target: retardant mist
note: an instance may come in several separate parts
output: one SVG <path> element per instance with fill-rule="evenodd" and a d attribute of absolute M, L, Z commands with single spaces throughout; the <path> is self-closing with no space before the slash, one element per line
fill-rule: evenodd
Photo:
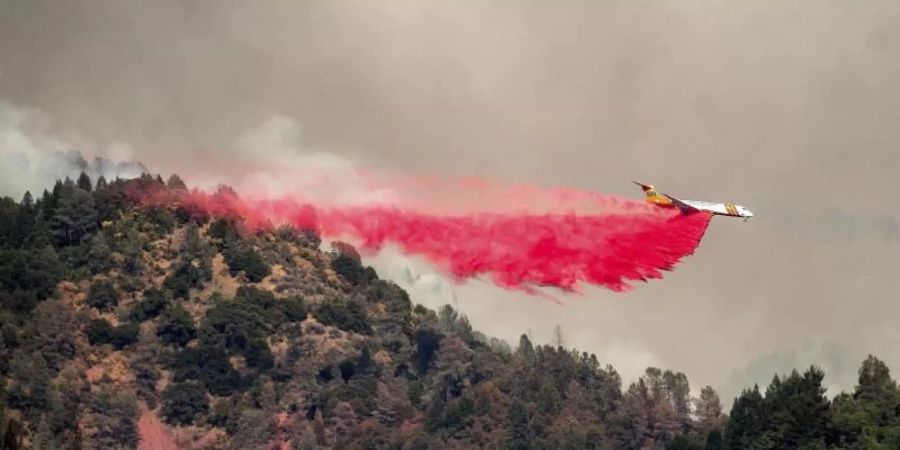
<path fill-rule="evenodd" d="M 497 211 L 485 211 L 483 206 L 467 213 L 458 203 L 445 213 L 434 203 L 416 208 L 415 203 L 386 205 L 342 206 L 310 203 L 297 197 L 261 198 L 242 198 L 229 189 L 221 189 L 211 194 L 198 190 L 173 192 L 164 190 L 141 194 L 145 204 L 176 204 L 189 214 L 239 218 L 248 229 L 255 230 L 290 224 L 300 229 L 310 229 L 327 238 L 349 238 L 366 251 L 374 252 L 391 242 L 407 254 L 424 257 L 440 270 L 460 281 L 475 277 L 484 277 L 501 287 L 535 293 L 541 285 L 577 293 L 583 284 L 597 285 L 618 292 L 632 290 L 634 281 L 660 278 L 699 245 L 711 217 L 706 213 L 685 214 L 624 198 L 570 190 L 546 190 L 522 186 L 504 192 L 517 194 Z M 509 206 L 527 201 L 522 195 L 532 195 L 537 203 L 554 198 L 552 210 L 542 212 Z M 475 191 L 487 198 L 497 197 L 495 189 L 481 183 Z"/>

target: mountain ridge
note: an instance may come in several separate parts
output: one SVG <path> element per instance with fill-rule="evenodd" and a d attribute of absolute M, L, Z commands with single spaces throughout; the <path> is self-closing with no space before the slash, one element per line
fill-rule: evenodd
<path fill-rule="evenodd" d="M 695 398 L 685 374 L 652 367 L 625 389 L 616 370 L 590 354 L 557 346 L 533 344 L 524 333 L 515 347 L 474 330 L 466 317 L 447 305 L 436 311 L 415 304 L 405 291 L 364 264 L 353 247 L 339 242 L 325 252 L 315 231 L 283 226 L 247 228 L 237 216 L 216 217 L 176 204 L 142 205 L 140 194 L 188 189 L 177 174 L 166 181 L 146 173 L 134 179 L 60 181 L 38 199 L 0 200 L 0 300 L 0 353 L 3 394 L 0 409 L 0 440 L 4 448 L 383 448 L 406 449 L 459 448 L 738 448 L 758 442 L 792 446 L 861 442 L 866 435 L 850 418 L 875 404 L 897 409 L 897 390 L 882 362 L 872 359 L 863 364 L 858 392 L 829 402 L 821 386 L 822 372 L 815 368 L 773 380 L 764 397 L 756 390 L 747 390 L 736 401 L 728 418 L 714 389 L 706 385 Z M 894 415 L 871 440 L 888 443 L 897 437 Z"/>

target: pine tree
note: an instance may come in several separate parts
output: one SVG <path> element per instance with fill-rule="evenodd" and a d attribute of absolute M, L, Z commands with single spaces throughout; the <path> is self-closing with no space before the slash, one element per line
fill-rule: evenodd
<path fill-rule="evenodd" d="M 167 187 L 172 190 L 187 190 L 187 187 L 183 180 L 176 174 L 172 174 L 168 180 Z"/>
<path fill-rule="evenodd" d="M 44 189 L 41 199 L 40 203 L 40 207 L 39 216 L 45 221 L 52 217 L 53 211 L 56 206 L 54 202 L 56 201 L 51 193 Z"/>
<path fill-rule="evenodd" d="M 898 421 L 898 408 L 900 408 L 900 400 L 895 381 L 891 378 L 889 369 L 883 362 L 870 354 L 860 366 L 858 384 L 852 394 L 842 393 L 832 401 L 832 418 L 833 426 L 838 437 L 838 445 L 850 448 L 897 448 L 897 443 L 891 440 L 900 436 L 900 421 Z"/>
<path fill-rule="evenodd" d="M 77 181 L 77 187 L 86 192 L 89 193 L 92 191 L 92 182 L 89 176 L 82 171 Z"/>
<path fill-rule="evenodd" d="M 179 305 L 175 305 L 166 310 L 160 319 L 157 334 L 162 342 L 179 346 L 183 346 L 196 336 L 196 330 L 192 319 L 188 313 Z"/>
<path fill-rule="evenodd" d="M 33 230 L 36 219 L 37 213 L 33 199 L 30 192 L 26 192 L 20 204 L 18 213 L 17 221 L 15 227 L 15 233 L 12 237 L 17 245 L 22 245 L 27 241 Z"/>
<path fill-rule="evenodd" d="M 111 258 L 111 251 L 108 245 L 105 237 L 103 233 L 98 233 L 89 241 L 87 256 L 87 264 L 92 274 L 97 274 L 110 269 L 114 266 L 114 262 Z"/>
<path fill-rule="evenodd" d="M 824 442 L 830 420 L 830 404 L 825 395 L 825 389 L 821 383 L 824 378 L 824 373 L 814 365 L 802 374 L 795 372 L 768 388 L 765 400 L 769 417 L 774 426 L 770 428 L 772 438 L 778 445 L 788 448 L 799 448 Z"/>
<path fill-rule="evenodd" d="M 19 206 L 9 197 L 0 198 L 0 248 L 17 248 L 16 237 L 18 233 L 17 226 L 19 215 Z"/>
<path fill-rule="evenodd" d="M 66 188 L 64 184 L 61 180 L 56 180 L 49 199 L 50 200 L 47 204 L 49 214 L 46 217 L 49 219 L 54 211 L 58 205 L 60 198 L 63 194 L 63 192 Z"/>
<path fill-rule="evenodd" d="M 858 384 L 855 390 L 854 398 L 862 403 L 871 407 L 872 411 L 882 423 L 888 422 L 895 416 L 898 403 L 898 392 L 896 382 L 891 378 L 890 371 L 886 364 L 870 354 L 863 362 L 859 370 Z"/>
<path fill-rule="evenodd" d="M 745 390 L 734 401 L 730 414 L 730 418 L 724 434 L 725 448 L 737 450 L 751 448 L 763 434 L 767 425 L 767 414 L 764 400 L 759 389 L 755 384 L 752 390 Z"/>
<path fill-rule="evenodd" d="M 80 189 L 69 190 L 64 188 L 59 200 L 59 204 L 51 218 L 50 225 L 52 231 L 61 245 L 70 245 L 79 244 L 90 239 L 98 227 L 98 217 L 93 198 L 90 194 Z"/>
<path fill-rule="evenodd" d="M 89 448 L 135 448 L 140 440 L 136 424 L 138 413 L 137 403 L 134 394 L 128 391 L 123 391 L 110 387 L 102 387 L 92 398 L 89 404 L 88 431 L 85 442 Z"/>
<path fill-rule="evenodd" d="M 509 407 L 507 422 L 507 431 L 506 448 L 510 450 L 528 450 L 532 448 L 531 444 L 534 438 L 534 434 L 529 422 L 528 413 L 524 403 L 515 397 Z"/>
<path fill-rule="evenodd" d="M 526 334 L 522 334 L 519 341 L 519 345 L 517 349 L 517 354 L 521 356 L 525 361 L 530 362 L 534 361 L 535 355 L 535 351 L 533 346 L 531 342 Z"/>
<path fill-rule="evenodd" d="M 695 411 L 699 429 L 705 432 L 720 429 L 723 423 L 724 417 L 722 413 L 722 406 L 718 393 L 710 386 L 706 386 L 701 389 L 700 397 L 695 400 Z"/>
<path fill-rule="evenodd" d="M 174 425 L 188 425 L 194 423 L 196 417 L 207 413 L 209 409 L 209 402 L 206 394 L 206 390 L 201 383 L 194 381 L 187 381 L 183 383 L 170 383 L 163 393 L 162 408 L 161 412 L 164 418 L 165 422 Z"/>
<path fill-rule="evenodd" d="M 667 396 L 675 412 L 675 417 L 683 431 L 687 431 L 691 425 L 691 417 L 690 419 L 691 408 L 690 389 L 689 382 L 685 374 L 681 373 L 677 373 L 667 370 L 663 375 L 666 388 Z"/>

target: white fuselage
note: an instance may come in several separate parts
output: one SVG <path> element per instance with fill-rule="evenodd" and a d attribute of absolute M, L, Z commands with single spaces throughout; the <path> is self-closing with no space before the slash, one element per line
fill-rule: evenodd
<path fill-rule="evenodd" d="M 742 206 L 729 203 L 718 203 L 693 200 L 682 200 L 678 199 L 682 202 L 697 209 L 714 214 L 748 218 L 754 215 L 750 210 Z"/>

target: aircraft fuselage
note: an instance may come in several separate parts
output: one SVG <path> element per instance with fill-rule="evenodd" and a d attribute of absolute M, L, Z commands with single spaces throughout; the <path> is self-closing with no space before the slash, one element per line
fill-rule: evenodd
<path fill-rule="evenodd" d="M 659 194 L 652 185 L 647 185 L 636 182 L 642 188 L 646 195 L 646 201 L 653 204 L 663 207 L 676 207 L 687 213 L 701 211 L 716 215 L 736 217 L 747 219 L 754 216 L 753 212 L 743 206 L 732 203 L 721 203 L 693 200 L 684 200 L 675 198 L 666 194 Z"/>

